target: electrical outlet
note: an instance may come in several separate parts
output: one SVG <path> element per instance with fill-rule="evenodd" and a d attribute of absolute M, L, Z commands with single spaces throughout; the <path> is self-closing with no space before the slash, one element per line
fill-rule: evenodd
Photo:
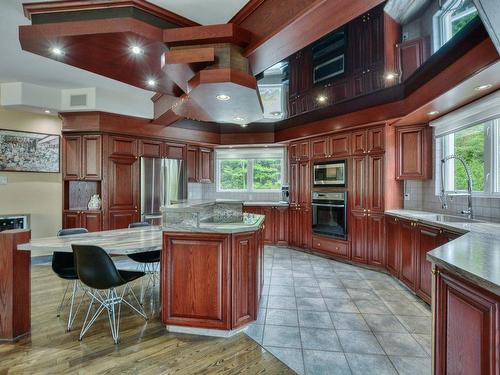
<path fill-rule="evenodd" d="M 0 176 L 0 185 L 7 185 L 8 181 L 8 180 L 7 176 Z"/>
<path fill-rule="evenodd" d="M 409 201 L 410 199 L 410 193 L 405 193 L 404 195 L 404 199 L 405 201 Z"/>

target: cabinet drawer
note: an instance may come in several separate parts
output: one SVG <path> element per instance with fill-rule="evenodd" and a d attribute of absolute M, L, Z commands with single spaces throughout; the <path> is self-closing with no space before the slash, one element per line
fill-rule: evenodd
<path fill-rule="evenodd" d="M 312 247 L 313 249 L 324 253 L 329 255 L 341 257 L 345 258 L 349 258 L 349 243 L 345 241 L 335 240 L 323 237 L 317 236 L 313 236 L 312 239 L 313 246 Z"/>

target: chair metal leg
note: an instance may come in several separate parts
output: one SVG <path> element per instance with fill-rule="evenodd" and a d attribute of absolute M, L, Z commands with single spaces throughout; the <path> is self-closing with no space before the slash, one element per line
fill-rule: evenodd
<path fill-rule="evenodd" d="M 117 293 L 115 288 L 108 289 L 104 297 L 99 290 L 87 291 L 92 297 L 79 338 L 81 341 L 85 334 L 94 323 L 102 312 L 106 310 L 108 314 L 108 318 L 112 337 L 115 344 L 118 344 L 119 340 L 119 332 L 121 309 L 122 303 L 126 304 L 134 311 L 146 319 L 148 319 L 140 303 L 129 284 L 125 284 L 120 295 Z M 139 309 L 134 306 L 124 298 L 127 291 L 130 293 L 137 304 Z M 101 304 L 89 321 L 90 313 L 94 302 Z"/>
<path fill-rule="evenodd" d="M 159 286 L 159 263 L 144 263 L 142 268 L 142 272 L 146 274 L 141 283 L 141 288 L 140 301 L 141 305 L 144 305 L 144 301 L 147 289 L 150 289 L 150 294 L 152 298 L 154 290 L 158 282 Z"/>

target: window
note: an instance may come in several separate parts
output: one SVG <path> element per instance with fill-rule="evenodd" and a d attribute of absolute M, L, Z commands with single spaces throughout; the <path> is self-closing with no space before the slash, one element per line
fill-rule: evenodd
<path fill-rule="evenodd" d="M 256 148 L 222 149 L 216 150 L 217 176 L 217 191 L 222 192 L 259 192 L 280 191 L 282 187 L 284 166 L 284 149 L 280 147 L 272 148 Z"/>
<path fill-rule="evenodd" d="M 467 25 L 471 21 L 477 16 L 477 10 L 472 0 L 447 0 L 443 5 L 439 11 L 434 15 L 434 51 L 436 51 Z"/>
<path fill-rule="evenodd" d="M 499 140 L 500 126 L 500 119 L 494 119 L 456 130 L 437 139 L 441 144 L 441 158 L 451 155 L 456 155 L 464 159 L 469 168 L 472 179 L 472 186 L 473 192 L 483 195 L 492 195 L 500 192 L 500 169 L 499 160 L 500 144 Z M 445 163 L 445 190 L 448 192 L 459 192 L 467 190 L 467 178 L 465 170 L 462 164 L 457 159 L 451 159 Z M 436 176 L 437 181 L 441 181 L 440 170 Z"/>

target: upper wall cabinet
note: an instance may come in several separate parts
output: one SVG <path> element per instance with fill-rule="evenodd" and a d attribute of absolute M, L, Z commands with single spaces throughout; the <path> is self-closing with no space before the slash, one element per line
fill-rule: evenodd
<path fill-rule="evenodd" d="M 194 146 L 191 145 L 187 147 L 187 154 L 186 158 L 187 162 L 187 168 L 188 182 L 211 183 L 214 181 L 214 152 L 211 148 Z"/>
<path fill-rule="evenodd" d="M 290 144 L 289 149 L 289 156 L 291 162 L 296 161 L 309 160 L 310 156 L 310 141 L 308 140 L 304 140 L 302 141 L 294 142 Z"/>
<path fill-rule="evenodd" d="M 101 180 L 102 176 L 102 137 L 99 135 L 81 135 L 76 136 L 63 136 L 63 178 L 66 180 Z"/>
<path fill-rule="evenodd" d="M 400 127 L 396 129 L 396 179 L 401 180 L 421 180 L 430 179 L 432 174 L 432 129 L 427 125 L 416 125 L 410 126 Z"/>

